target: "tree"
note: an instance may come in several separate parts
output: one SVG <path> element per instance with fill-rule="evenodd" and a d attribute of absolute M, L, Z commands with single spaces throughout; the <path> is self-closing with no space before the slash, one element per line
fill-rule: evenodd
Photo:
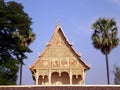
<path fill-rule="evenodd" d="M 26 41 L 31 43 L 32 39 L 28 39 L 32 33 L 35 37 L 35 35 L 32 31 L 31 27 L 30 27 L 32 23 L 31 19 L 28 15 L 28 14 L 23 11 L 24 8 L 23 8 L 22 4 L 18 3 L 14 1 L 4 2 L 4 0 L 0 0 L 0 85 L 12 84 L 16 84 L 17 77 L 17 73 L 19 69 L 19 66 L 21 63 L 24 64 L 23 60 L 28 57 L 24 54 L 32 52 L 28 45 L 24 45 L 22 40 L 21 37 L 25 39 L 26 39 Z"/>
<path fill-rule="evenodd" d="M 27 37 L 26 38 L 20 35 L 19 36 L 22 41 L 22 45 L 25 46 L 29 46 L 35 39 L 35 34 L 31 31 L 29 31 L 29 36 Z M 24 65 L 23 61 L 21 61 L 20 66 L 20 81 L 19 83 L 21 86 L 22 82 L 22 65 Z"/>
<path fill-rule="evenodd" d="M 119 43 L 119 38 L 117 37 L 118 31 L 116 23 L 114 19 L 104 18 L 99 18 L 94 24 L 93 22 L 92 29 L 94 29 L 94 31 L 92 35 L 92 43 L 95 48 L 100 50 L 105 56 L 106 60 L 107 77 L 107 83 L 110 84 L 109 75 L 109 66 L 108 59 L 108 55 L 111 51 L 112 49 L 116 47 Z"/>
<path fill-rule="evenodd" d="M 116 64 L 114 67 L 114 71 L 113 72 L 115 77 L 114 80 L 114 84 L 119 85 L 120 85 L 120 66 L 119 68 Z"/>

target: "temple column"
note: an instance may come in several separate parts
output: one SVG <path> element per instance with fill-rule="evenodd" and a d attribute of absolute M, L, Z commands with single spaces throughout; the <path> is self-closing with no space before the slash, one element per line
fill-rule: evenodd
<path fill-rule="evenodd" d="M 83 69 L 82 72 L 82 80 L 83 78 L 82 82 L 83 80 L 82 84 L 85 85 L 85 73 Z"/>
<path fill-rule="evenodd" d="M 39 76 L 38 71 L 37 69 L 36 71 L 36 85 L 38 85 Z"/>
<path fill-rule="evenodd" d="M 49 85 L 51 85 L 51 70 L 49 68 L 49 74 L 48 78 L 49 82 Z"/>
<path fill-rule="evenodd" d="M 70 68 L 70 75 L 69 73 L 70 79 L 70 85 L 72 85 L 72 70 Z"/>

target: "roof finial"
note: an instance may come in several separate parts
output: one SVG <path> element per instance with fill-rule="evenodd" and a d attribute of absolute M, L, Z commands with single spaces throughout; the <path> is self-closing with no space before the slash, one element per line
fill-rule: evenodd
<path fill-rule="evenodd" d="M 60 21 L 58 18 L 57 26 L 61 26 Z"/>

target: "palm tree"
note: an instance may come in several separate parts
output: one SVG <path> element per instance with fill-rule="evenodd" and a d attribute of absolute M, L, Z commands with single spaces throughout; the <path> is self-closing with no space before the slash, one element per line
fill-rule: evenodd
<path fill-rule="evenodd" d="M 25 47 L 28 47 L 35 39 L 35 34 L 30 30 L 29 29 L 28 36 L 26 37 L 21 36 L 23 35 L 19 35 L 20 38 L 22 42 L 21 44 Z M 22 65 L 24 65 L 23 61 L 20 61 L 20 80 L 19 84 L 21 85 L 22 81 Z"/>
<path fill-rule="evenodd" d="M 100 50 L 105 56 L 106 60 L 106 64 L 107 76 L 107 83 L 110 84 L 109 75 L 109 66 L 108 59 L 108 55 L 111 51 L 112 49 L 116 47 L 119 43 L 119 38 L 117 37 L 118 31 L 116 23 L 114 19 L 104 18 L 99 18 L 94 24 L 93 22 L 92 29 L 94 29 L 94 31 L 92 35 L 92 43 L 95 48 Z"/>

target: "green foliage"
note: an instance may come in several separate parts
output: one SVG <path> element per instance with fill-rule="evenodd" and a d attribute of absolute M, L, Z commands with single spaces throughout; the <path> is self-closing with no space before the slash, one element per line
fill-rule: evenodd
<path fill-rule="evenodd" d="M 16 84 L 16 82 L 17 74 L 16 74 L 18 71 L 18 66 L 15 64 L 18 62 L 14 61 L 15 60 L 11 58 L 7 55 L 3 55 L 4 59 L 4 61 L 3 59 L 1 63 L 0 61 L 0 85 L 5 85 Z"/>
<path fill-rule="evenodd" d="M 119 85 L 120 85 L 120 66 L 119 68 L 116 64 L 114 67 L 114 71 L 113 72 L 115 77 L 114 80 L 114 84 Z"/>
<path fill-rule="evenodd" d="M 24 64 L 23 59 L 27 58 L 28 57 L 24 54 L 32 52 L 28 45 L 23 45 L 23 39 L 21 39 L 21 37 L 25 39 L 26 41 L 29 40 L 30 42 L 31 39 L 29 38 L 31 34 L 34 35 L 34 39 L 33 40 L 35 39 L 35 35 L 36 34 L 32 33 L 32 29 L 30 28 L 31 24 L 32 24 L 31 19 L 28 15 L 28 14 L 23 11 L 24 8 L 23 7 L 21 4 L 14 1 L 4 2 L 4 0 L 0 0 L 0 85 L 12 84 L 16 84 L 17 77 L 17 73 L 19 69 L 19 65 L 20 63 Z M 28 43 L 30 44 L 32 42 Z"/>
<path fill-rule="evenodd" d="M 99 18 L 94 24 L 93 23 L 92 29 L 94 29 L 94 31 L 92 35 L 92 38 L 93 44 L 96 49 L 100 49 L 103 54 L 109 54 L 112 49 L 116 47 L 119 43 L 119 38 L 117 36 L 118 32 L 116 23 L 114 19 Z"/>

